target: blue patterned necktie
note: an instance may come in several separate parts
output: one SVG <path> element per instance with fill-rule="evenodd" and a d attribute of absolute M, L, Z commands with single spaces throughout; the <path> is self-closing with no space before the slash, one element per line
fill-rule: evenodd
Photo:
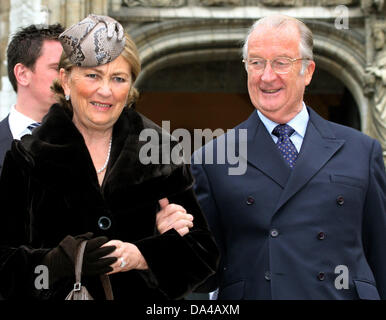
<path fill-rule="evenodd" d="M 32 132 L 34 129 L 41 125 L 41 124 L 40 122 L 36 122 L 31 124 L 26 128 L 28 129 Z"/>
<path fill-rule="evenodd" d="M 278 125 L 273 129 L 272 134 L 278 137 L 278 140 L 276 144 L 283 157 L 289 166 L 292 168 L 294 167 L 296 160 L 298 156 L 298 153 L 296 148 L 292 142 L 289 137 L 296 131 L 293 128 L 286 124 L 282 124 Z"/>

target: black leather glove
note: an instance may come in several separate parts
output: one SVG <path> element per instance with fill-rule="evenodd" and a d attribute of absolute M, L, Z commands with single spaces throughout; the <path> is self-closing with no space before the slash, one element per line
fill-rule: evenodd
<path fill-rule="evenodd" d="M 108 238 L 103 236 L 94 238 L 92 233 L 87 233 L 76 237 L 67 236 L 61 241 L 57 247 L 48 252 L 44 258 L 42 263 L 48 266 L 50 278 L 50 282 L 54 283 L 54 282 L 63 277 L 70 277 L 75 275 L 75 261 L 78 248 L 82 241 L 87 240 L 87 244 L 85 249 L 82 268 L 82 275 L 86 276 L 90 276 L 108 273 L 113 270 L 110 265 L 117 261 L 117 257 L 112 257 L 102 258 L 112 252 L 117 248 L 114 246 L 101 247 L 104 243 L 108 242 Z"/>

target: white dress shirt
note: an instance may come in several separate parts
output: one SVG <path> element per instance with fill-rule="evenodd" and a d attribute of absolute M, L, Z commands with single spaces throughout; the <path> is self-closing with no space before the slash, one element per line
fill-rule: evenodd
<path fill-rule="evenodd" d="M 290 139 L 296 148 L 299 153 L 303 142 L 303 141 L 308 123 L 309 119 L 309 115 L 306 107 L 303 101 L 303 108 L 294 118 L 290 120 L 287 124 L 292 127 L 296 131 L 291 135 Z M 279 138 L 272 134 L 273 129 L 279 124 L 274 122 L 266 117 L 259 111 L 257 110 L 258 115 L 261 120 L 270 134 L 276 145 Z"/>
<path fill-rule="evenodd" d="M 18 111 L 16 109 L 14 104 L 10 109 L 9 118 L 8 118 L 10 130 L 14 139 L 20 140 L 23 136 L 27 134 L 31 134 L 31 130 L 27 129 L 29 128 L 27 127 L 33 123 L 36 123 L 36 121 L 24 115 Z"/>

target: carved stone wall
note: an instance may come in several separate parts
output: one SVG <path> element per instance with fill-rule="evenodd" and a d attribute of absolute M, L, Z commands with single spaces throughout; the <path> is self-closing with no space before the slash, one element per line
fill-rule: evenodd
<path fill-rule="evenodd" d="M 365 92 L 369 99 L 370 113 L 368 118 L 369 126 L 369 133 L 380 141 L 384 152 L 384 158 L 386 163 L 386 43 L 385 39 L 386 31 L 386 24 L 384 0 L 362 0 L 361 6 L 365 16 L 364 17 L 366 29 L 367 43 L 366 49 L 367 57 Z"/>

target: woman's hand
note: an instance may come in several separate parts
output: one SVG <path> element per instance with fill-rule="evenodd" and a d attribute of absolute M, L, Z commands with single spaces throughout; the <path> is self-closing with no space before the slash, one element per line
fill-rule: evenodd
<path fill-rule="evenodd" d="M 123 242 L 119 240 L 111 240 L 103 245 L 102 247 L 107 246 L 115 246 L 116 248 L 112 253 L 107 256 L 110 257 L 115 257 L 119 260 L 109 266 L 113 268 L 113 270 L 107 274 L 113 274 L 115 273 L 128 271 L 133 269 L 144 270 L 148 269 L 148 266 L 143 256 L 139 250 L 133 243 Z"/>
<path fill-rule="evenodd" d="M 185 209 L 181 206 L 176 204 L 169 204 L 168 198 L 162 198 L 159 202 L 161 210 L 157 213 L 156 218 L 156 223 L 158 231 L 162 234 L 167 231 L 173 228 L 182 236 L 183 236 L 189 232 L 189 229 L 193 227 L 193 216 L 187 213 Z"/>
<path fill-rule="evenodd" d="M 62 240 L 57 247 L 49 251 L 43 258 L 42 263 L 49 268 L 50 281 L 53 283 L 63 277 L 69 277 L 73 276 L 79 245 L 85 240 L 87 240 L 87 244 L 85 248 L 83 259 L 82 272 L 83 275 L 90 276 L 104 274 L 112 270 L 111 266 L 117 262 L 115 257 L 110 254 L 117 248 L 107 245 L 109 239 L 104 236 L 93 238 L 93 233 L 90 232 L 80 235 L 74 237 L 69 235 Z"/>

